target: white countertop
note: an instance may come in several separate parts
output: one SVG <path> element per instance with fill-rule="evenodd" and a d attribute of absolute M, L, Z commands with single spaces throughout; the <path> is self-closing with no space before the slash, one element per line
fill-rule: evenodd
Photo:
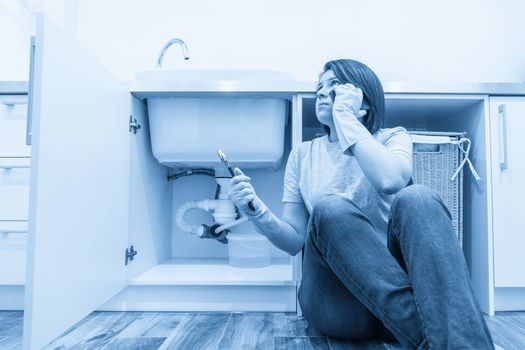
<path fill-rule="evenodd" d="M 272 81 L 250 82 L 226 81 L 194 82 L 188 81 L 180 82 L 154 81 L 152 82 L 129 82 L 129 91 L 140 100 L 154 96 L 186 96 L 228 94 L 232 96 L 243 95 L 262 97 L 283 97 L 288 98 L 297 93 L 314 93 L 317 81 Z M 394 81 L 383 83 L 385 93 L 394 94 L 420 93 L 441 94 L 472 94 L 495 95 L 525 95 L 525 83 L 493 83 L 433 82 L 411 82 Z"/>
<path fill-rule="evenodd" d="M 289 97 L 296 93 L 314 93 L 317 81 L 299 81 L 279 82 L 267 81 L 255 82 L 215 81 L 204 84 L 200 82 L 140 82 L 132 81 L 125 83 L 129 92 L 138 98 L 143 99 L 155 95 L 190 95 L 215 94 L 219 93 L 226 94 L 247 94 L 259 96 L 270 96 L 275 95 Z M 448 82 L 416 82 L 388 81 L 383 83 L 384 91 L 391 94 L 402 93 L 467 94 L 475 94 L 517 96 L 521 95 L 525 96 L 525 83 L 512 82 L 508 83 Z M 24 81 L 0 81 L 0 94 L 27 94 L 28 84 Z"/>

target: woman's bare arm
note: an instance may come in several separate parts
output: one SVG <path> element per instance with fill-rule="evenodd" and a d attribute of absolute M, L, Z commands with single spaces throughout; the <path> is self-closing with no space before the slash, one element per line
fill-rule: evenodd
<path fill-rule="evenodd" d="M 373 138 L 366 138 L 349 147 L 356 158 L 363 172 L 374 187 L 381 192 L 390 194 L 395 193 L 406 186 L 412 174 L 412 164 L 409 159 L 393 152 Z"/>
<path fill-rule="evenodd" d="M 290 203 L 286 202 L 284 205 L 282 220 L 277 217 L 269 210 L 263 215 L 257 218 L 251 218 L 252 222 L 258 231 L 269 239 L 272 244 L 291 255 L 295 255 L 300 252 L 304 245 L 309 217 L 308 211 L 303 203 Z"/>

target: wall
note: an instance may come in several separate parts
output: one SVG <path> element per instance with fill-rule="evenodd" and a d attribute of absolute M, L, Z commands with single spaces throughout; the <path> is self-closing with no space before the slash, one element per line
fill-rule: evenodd
<path fill-rule="evenodd" d="M 44 12 L 56 22 L 62 25 L 69 22 L 69 18 L 75 18 L 75 15 L 67 15 L 68 21 L 63 21 L 66 17 L 65 10 L 70 14 L 75 12 L 75 9 L 69 6 L 77 0 L 0 0 L 0 81 L 24 81 L 28 80 L 29 74 L 29 52 L 30 38 L 35 32 L 35 27 L 34 14 L 37 12 Z"/>
<path fill-rule="evenodd" d="M 1 49 L 0 58 L 0 80 L 27 80 L 28 76 L 29 58 L 29 40 L 32 30 L 31 15 L 28 10 L 19 4 L 12 1 L 1 0 L 0 5 L 0 45 Z"/>
<path fill-rule="evenodd" d="M 325 1 L 301 0 L 280 1 L 276 0 L 197 0 L 191 1 L 145 0 L 52 0 L 53 6 L 43 1 L 18 0 L 50 13 L 69 31 L 74 33 L 82 44 L 118 79 L 127 80 L 133 79 L 134 71 L 153 68 L 162 43 L 173 37 L 183 38 L 189 46 L 191 59 L 184 63 L 179 47 L 166 54 L 166 66 L 181 68 L 266 68 L 290 71 L 300 79 L 315 79 L 323 63 L 328 59 L 350 57 L 361 60 L 371 66 L 383 80 L 452 81 L 525 81 L 525 22 L 521 20 L 525 5 L 522 0 L 396 0 L 329 0 Z M 25 78 L 23 67 L 29 59 L 23 58 L 26 32 L 22 31 L 16 34 L 16 42 L 8 59 L 2 58 L 0 80 L 13 77 Z M 6 5 L 0 7 L 2 33 L 7 21 L 12 21 L 6 14 Z"/>

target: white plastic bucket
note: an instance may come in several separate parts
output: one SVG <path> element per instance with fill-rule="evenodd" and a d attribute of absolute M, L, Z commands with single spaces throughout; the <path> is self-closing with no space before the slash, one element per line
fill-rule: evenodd
<path fill-rule="evenodd" d="M 231 266 L 242 268 L 255 268 L 269 266 L 271 262 L 271 244 L 266 237 L 256 233 L 250 234 L 233 234 L 231 233 L 227 235 L 229 251 L 229 262 Z"/>

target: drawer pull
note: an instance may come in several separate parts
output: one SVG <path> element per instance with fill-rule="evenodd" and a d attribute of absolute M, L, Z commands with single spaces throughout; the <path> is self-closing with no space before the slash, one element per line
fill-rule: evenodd
<path fill-rule="evenodd" d="M 35 77 L 35 55 L 36 37 L 32 36 L 30 40 L 30 66 L 29 79 L 28 100 L 28 104 L 26 124 L 26 138 L 25 143 L 29 146 L 31 145 L 32 135 L 32 128 L 33 106 L 34 83 Z"/>
<path fill-rule="evenodd" d="M 503 158 L 500 162 L 500 170 L 502 171 L 508 169 L 508 165 L 507 134 L 507 125 L 506 110 L 506 106 L 507 105 L 503 104 L 498 106 L 498 112 L 499 120 L 501 120 L 500 133 L 501 133 L 500 148 L 500 159 Z"/>
<path fill-rule="evenodd" d="M 26 101 L 13 101 L 7 100 L 2 102 L 5 106 L 13 108 L 15 105 L 26 105 L 29 103 Z"/>
<path fill-rule="evenodd" d="M 27 229 L 14 229 L 0 228 L 0 234 L 18 233 L 26 233 L 28 232 Z"/>
<path fill-rule="evenodd" d="M 23 168 L 30 168 L 30 165 L 16 164 L 0 164 L 0 169 L 6 169 Z"/>
<path fill-rule="evenodd" d="M 0 169 L 13 169 L 17 168 L 22 169 L 28 169 L 31 167 L 30 163 L 30 159 L 29 157 L 25 158 L 14 158 L 8 157 L 10 158 L 4 158 L 0 157 Z"/>

